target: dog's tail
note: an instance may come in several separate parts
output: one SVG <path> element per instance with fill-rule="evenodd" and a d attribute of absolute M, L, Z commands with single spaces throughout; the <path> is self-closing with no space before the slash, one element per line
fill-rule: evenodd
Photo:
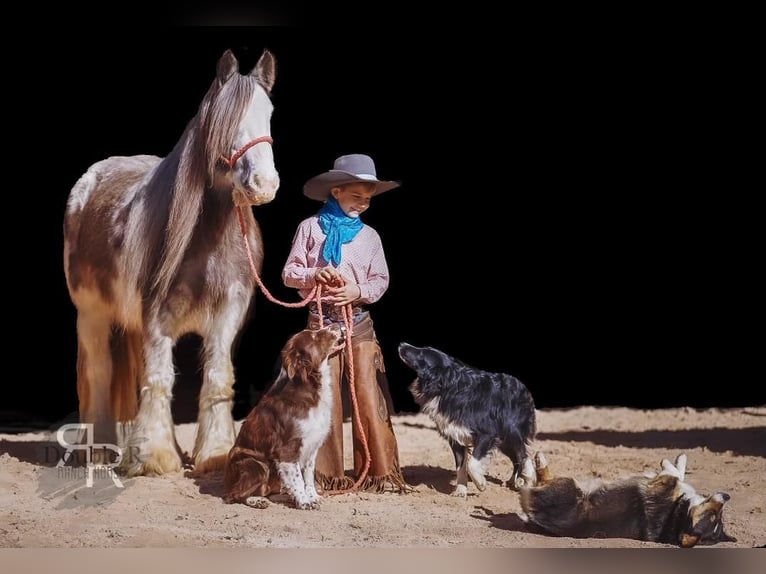
<path fill-rule="evenodd" d="M 263 455 L 253 450 L 234 446 L 229 454 L 224 473 L 224 499 L 226 503 L 244 502 L 249 496 L 268 496 L 272 491 L 273 478 L 270 466 Z"/>

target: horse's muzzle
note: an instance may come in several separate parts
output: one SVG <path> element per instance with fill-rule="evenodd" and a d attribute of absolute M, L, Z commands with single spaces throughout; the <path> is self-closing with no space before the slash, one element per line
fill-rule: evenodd
<path fill-rule="evenodd" d="M 279 180 L 277 179 L 266 184 L 253 187 L 248 185 L 243 189 L 239 189 L 235 187 L 232 193 L 232 197 L 235 205 L 240 206 L 256 206 L 265 204 L 270 202 L 275 198 L 279 185 Z"/>

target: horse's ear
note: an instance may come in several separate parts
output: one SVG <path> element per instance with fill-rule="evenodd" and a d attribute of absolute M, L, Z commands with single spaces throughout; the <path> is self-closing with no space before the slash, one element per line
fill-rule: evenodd
<path fill-rule="evenodd" d="M 255 66 L 251 71 L 250 75 L 255 77 L 268 93 L 271 93 L 275 81 L 276 69 L 275 57 L 273 55 L 269 50 L 265 49 Z"/>
<path fill-rule="evenodd" d="M 238 72 L 239 68 L 238 61 L 231 50 L 227 49 L 220 58 L 217 65 L 217 77 L 222 84 L 226 82 L 233 74 Z"/>

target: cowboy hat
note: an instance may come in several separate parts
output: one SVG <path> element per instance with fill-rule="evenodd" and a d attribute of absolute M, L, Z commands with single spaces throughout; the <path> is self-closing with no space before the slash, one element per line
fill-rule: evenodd
<path fill-rule="evenodd" d="M 308 180 L 304 185 L 303 192 L 309 198 L 325 202 L 329 197 L 331 188 L 345 184 L 363 182 L 377 184 L 373 195 L 377 195 L 401 185 L 398 181 L 386 181 L 377 179 L 374 162 L 370 156 L 362 154 L 350 154 L 338 157 L 335 161 L 332 169 Z"/>

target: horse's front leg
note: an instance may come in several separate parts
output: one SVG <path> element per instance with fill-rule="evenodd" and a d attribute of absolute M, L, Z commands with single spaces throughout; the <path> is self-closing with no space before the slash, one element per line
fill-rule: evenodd
<path fill-rule="evenodd" d="M 245 311 L 243 307 L 239 309 L 231 309 L 212 327 L 204 338 L 204 370 L 202 386 L 200 391 L 198 415 L 198 426 L 193 456 L 196 474 L 224 468 L 227 456 L 235 441 L 235 430 L 232 412 L 234 393 L 234 369 L 231 356 L 233 343 Z"/>
<path fill-rule="evenodd" d="M 122 458 L 121 466 L 129 476 L 162 474 L 181 471 L 181 462 L 175 438 L 171 407 L 172 393 L 175 376 L 173 361 L 173 339 L 158 329 L 146 331 L 144 352 L 145 366 L 145 384 L 141 389 L 139 409 Z"/>

